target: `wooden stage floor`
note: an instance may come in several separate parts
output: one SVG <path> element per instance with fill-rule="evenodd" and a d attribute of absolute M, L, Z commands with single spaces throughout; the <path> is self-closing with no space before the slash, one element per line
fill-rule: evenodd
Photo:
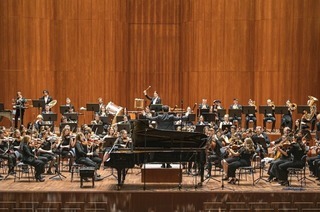
<path fill-rule="evenodd" d="M 213 180 L 205 181 L 202 187 L 195 188 L 195 181 L 200 181 L 199 177 L 183 174 L 182 189 L 178 190 L 178 184 L 174 183 L 167 184 L 163 183 L 146 183 L 146 190 L 143 189 L 144 185 L 141 181 L 141 174 L 139 168 L 129 169 L 125 183 L 120 191 L 117 190 L 116 179 L 111 176 L 100 181 L 95 182 L 95 187 L 91 188 L 92 182 L 84 182 L 84 188 L 80 188 L 80 178 L 76 174 L 72 183 L 71 180 L 71 175 L 66 171 L 61 172 L 68 178 L 62 180 L 56 179 L 47 179 L 51 176 L 46 176 L 46 181 L 42 183 L 31 180 L 30 182 L 26 179 L 14 182 L 13 176 L 0 182 L 0 209 L 14 211 L 47 211 L 51 210 L 62 211 L 165 211 L 230 211 L 234 210 L 243 211 L 319 211 L 320 205 L 320 187 L 318 181 L 314 182 L 307 181 L 306 186 L 300 187 L 300 183 L 293 177 L 292 187 L 283 187 L 275 182 L 269 183 L 261 180 L 253 186 L 251 176 L 246 180 L 244 176 L 239 185 L 231 185 L 224 181 L 224 189 L 222 189 L 222 184 Z M 107 176 L 112 172 L 108 169 L 99 171 L 102 177 Z M 214 176 L 215 179 L 221 180 L 220 172 L 216 172 L 220 176 Z M 259 173 L 255 173 L 255 179 L 259 178 Z"/>

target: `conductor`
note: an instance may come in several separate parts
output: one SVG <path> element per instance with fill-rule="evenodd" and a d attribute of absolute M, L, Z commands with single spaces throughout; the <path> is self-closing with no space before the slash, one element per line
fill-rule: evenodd
<path fill-rule="evenodd" d="M 150 100 L 150 102 L 151 100 L 150 105 L 155 104 L 161 104 L 161 99 L 158 94 L 157 91 L 154 91 L 154 93 L 153 97 L 151 97 L 147 95 L 147 91 L 149 89 L 144 90 L 143 92 L 146 98 Z M 150 86 L 149 87 L 150 89 Z"/>

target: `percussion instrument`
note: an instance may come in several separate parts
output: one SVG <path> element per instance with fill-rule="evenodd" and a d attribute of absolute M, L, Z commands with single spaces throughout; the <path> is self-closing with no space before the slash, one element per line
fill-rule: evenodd
<path fill-rule="evenodd" d="M 114 123 L 112 124 L 116 123 L 116 116 L 120 116 L 123 115 L 123 108 L 110 101 L 107 105 L 106 107 L 106 111 L 110 114 L 114 116 L 112 123 Z"/>

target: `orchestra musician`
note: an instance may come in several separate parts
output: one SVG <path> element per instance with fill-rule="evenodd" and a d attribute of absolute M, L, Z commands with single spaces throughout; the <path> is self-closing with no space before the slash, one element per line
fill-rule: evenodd
<path fill-rule="evenodd" d="M 266 124 L 268 121 L 272 121 L 272 127 L 271 131 L 273 132 L 275 130 L 275 126 L 276 120 L 274 111 L 275 107 L 275 106 L 271 99 L 268 99 L 267 102 L 267 106 L 271 106 L 272 108 L 272 113 L 267 113 L 269 114 L 265 113 L 264 115 L 263 124 L 263 128 L 266 129 Z"/>
<path fill-rule="evenodd" d="M 82 164 L 88 167 L 93 167 L 97 170 L 99 168 L 99 164 L 98 164 L 91 159 L 90 160 L 90 156 L 93 156 L 93 152 L 88 152 L 88 142 L 82 132 L 78 132 L 76 136 L 75 151 L 76 160 L 75 160 L 77 164 Z M 95 173 L 95 180 L 102 180 L 100 179 L 99 179 L 96 172 Z M 88 181 L 88 179 L 85 179 L 85 181 Z"/>
<path fill-rule="evenodd" d="M 14 168 L 16 164 L 16 157 L 13 150 L 11 148 L 11 143 L 13 140 L 13 138 L 10 138 L 5 136 L 5 132 L 2 130 L 0 130 L 0 158 L 8 161 L 8 166 L 9 170 L 8 171 L 8 175 L 11 174 L 15 174 L 14 169 Z"/>
<path fill-rule="evenodd" d="M 32 141 L 30 136 L 24 136 L 21 142 L 20 148 L 21 150 L 22 158 L 22 162 L 24 163 L 35 167 L 35 178 L 37 182 L 44 182 L 45 180 L 41 175 L 44 171 L 45 162 L 39 159 L 38 158 L 33 151 L 32 148 L 34 145 Z"/>
<path fill-rule="evenodd" d="M 66 103 L 65 106 L 68 106 L 69 110 L 68 112 L 71 113 L 71 112 L 75 112 L 75 110 L 74 105 L 71 104 L 71 100 L 68 96 L 66 99 Z"/>
<path fill-rule="evenodd" d="M 47 131 L 42 131 L 41 134 L 42 143 L 38 150 L 40 156 L 44 157 L 49 161 L 50 161 L 49 167 L 47 171 L 48 176 L 53 174 L 52 170 L 51 172 L 52 167 L 56 164 L 57 159 L 52 149 L 55 144 L 56 141 L 54 137 L 49 138 L 48 133 Z M 57 170 L 57 167 L 54 168 Z"/>
<path fill-rule="evenodd" d="M 208 103 L 207 104 L 207 99 L 203 98 L 201 103 L 199 105 L 199 109 L 210 109 Z"/>
<path fill-rule="evenodd" d="M 312 96 L 308 96 L 309 98 L 308 102 L 307 100 L 307 105 L 310 106 L 310 111 L 309 115 L 306 111 L 305 113 L 302 117 L 302 122 L 309 123 L 311 123 L 311 131 L 314 131 L 316 122 L 317 120 L 317 108 L 316 103 L 318 100 L 318 99 Z"/>
<path fill-rule="evenodd" d="M 254 124 L 253 129 L 257 128 L 256 127 L 257 120 L 256 118 L 256 114 L 254 113 L 252 114 L 246 114 L 246 128 L 247 130 L 249 126 L 249 122 L 252 121 L 253 121 L 253 126 Z M 249 99 L 248 104 L 250 106 L 255 106 L 255 112 L 257 112 L 255 104 L 253 100 L 251 99 Z"/>
<path fill-rule="evenodd" d="M 98 152 L 97 152 L 100 148 L 99 149 L 100 145 L 101 142 L 99 137 L 93 134 L 88 131 L 85 131 L 84 134 L 85 138 L 87 142 L 87 147 L 86 145 L 87 151 L 88 153 L 92 153 L 92 155 L 88 157 L 96 163 L 98 168 L 96 169 L 99 169 L 101 165 L 102 161 L 102 160 L 99 156 Z"/>
<path fill-rule="evenodd" d="M 286 103 L 286 107 L 287 105 L 288 109 L 287 113 L 283 114 L 281 121 L 281 126 L 282 128 L 286 127 L 290 127 L 288 128 L 292 129 L 292 123 L 293 125 L 292 118 L 292 111 L 296 109 L 291 105 L 293 105 L 290 100 L 287 100 Z"/>
<path fill-rule="evenodd" d="M 222 139 L 218 139 L 215 134 L 215 130 L 213 128 L 209 128 L 209 135 L 207 139 L 208 147 L 207 165 L 208 171 L 207 178 L 211 177 L 211 175 L 212 163 L 221 168 L 222 168 L 221 163 L 222 158 L 222 154 L 220 149 L 224 146 L 221 140 Z"/>
<path fill-rule="evenodd" d="M 94 118 L 95 119 L 91 121 L 91 124 L 94 125 L 102 125 L 103 123 L 100 119 L 100 117 L 98 113 L 96 113 Z"/>
<path fill-rule="evenodd" d="M 228 180 L 230 177 L 231 179 L 227 182 L 235 185 L 238 180 L 235 176 L 235 172 L 237 168 L 245 166 L 250 166 L 251 164 L 251 159 L 255 152 L 255 150 L 253 142 L 251 138 L 246 138 L 243 144 L 238 151 L 234 151 L 231 147 L 227 148 L 227 150 L 232 156 L 233 157 L 222 160 L 222 166 L 224 171 L 226 175 L 223 180 Z"/>
<path fill-rule="evenodd" d="M 50 96 L 49 95 L 49 91 L 47 90 L 43 90 L 43 95 L 40 99 L 39 97 L 40 100 L 44 100 L 45 105 L 49 104 L 52 100 L 53 102 L 53 98 Z M 43 112 L 45 109 L 46 108 L 42 108 Z"/>
<path fill-rule="evenodd" d="M 223 120 L 224 121 L 220 122 L 219 127 L 219 129 L 222 129 L 222 126 L 225 125 L 232 125 L 232 124 L 229 119 L 229 115 L 227 114 L 225 114 L 223 118 Z"/>
<path fill-rule="evenodd" d="M 53 112 L 51 110 L 49 105 L 45 105 L 44 112 L 43 110 L 42 115 L 45 114 L 53 114 Z M 54 128 L 53 121 L 44 121 L 44 124 L 48 126 L 50 126 L 51 130 L 55 130 L 52 128 Z"/>
<path fill-rule="evenodd" d="M 288 168 L 301 168 L 305 165 L 303 161 L 302 162 L 302 157 L 304 156 L 306 151 L 305 146 L 302 142 L 302 137 L 297 137 L 299 138 L 294 138 L 292 142 L 289 147 L 285 150 L 279 147 L 278 146 L 278 151 L 279 151 L 284 155 L 288 157 L 292 156 L 292 160 L 288 160 L 275 167 L 274 172 L 275 176 L 278 180 L 280 184 L 284 186 L 288 186 L 289 184 L 287 177 L 288 179 Z"/>
<path fill-rule="evenodd" d="M 101 106 L 100 110 L 98 114 L 100 115 L 98 116 L 107 116 L 108 114 L 106 110 L 106 108 L 103 104 L 103 106 Z"/>
<path fill-rule="evenodd" d="M 270 140 L 268 135 L 264 132 L 263 131 L 262 127 L 261 126 L 257 126 L 256 128 L 256 132 L 255 133 L 252 137 L 253 140 L 255 140 L 255 138 L 264 138 L 265 142 L 266 142 L 266 146 L 269 147 L 270 145 Z"/>
<path fill-rule="evenodd" d="M 40 132 L 40 129 L 43 124 L 44 126 L 43 116 L 39 114 L 36 118 L 36 120 L 34 124 L 35 129 L 39 132 Z"/>
<path fill-rule="evenodd" d="M 66 125 L 61 134 L 61 142 L 59 146 L 58 145 L 61 156 L 62 157 L 68 157 L 69 159 L 69 172 L 71 171 L 71 167 L 73 163 L 74 157 L 73 159 L 74 153 L 75 152 L 71 149 L 74 147 L 75 143 L 75 137 L 71 134 L 71 130 L 69 125 Z"/>
<path fill-rule="evenodd" d="M 146 98 L 150 100 L 150 102 L 149 106 L 153 104 L 161 104 L 161 97 L 160 99 L 159 95 L 157 91 L 154 91 L 153 97 L 148 96 L 147 94 L 147 90 L 144 90 L 143 92 Z"/>
<path fill-rule="evenodd" d="M 106 106 L 104 105 L 102 97 L 99 97 L 98 100 L 99 107 L 99 111 L 100 111 L 103 109 L 101 108 Z"/>
<path fill-rule="evenodd" d="M 223 117 L 219 117 L 218 114 L 218 110 L 224 109 L 221 104 L 221 100 L 214 100 L 213 102 L 212 111 L 215 115 L 216 124 L 219 124 L 222 120 L 223 122 Z"/>
<path fill-rule="evenodd" d="M 17 93 L 17 96 L 15 100 L 13 100 L 14 102 L 14 107 L 16 111 L 15 116 L 15 120 L 14 127 L 17 128 L 18 128 L 18 118 L 20 118 L 20 124 L 23 125 L 24 116 L 25 110 L 25 103 L 27 102 L 25 98 L 23 97 L 21 92 L 19 90 Z"/>
<path fill-rule="evenodd" d="M 208 122 L 205 121 L 203 115 L 200 115 L 197 123 L 195 124 L 198 125 L 208 125 Z"/>
<path fill-rule="evenodd" d="M 233 99 L 233 103 L 234 104 L 230 105 L 230 109 L 237 109 L 242 110 L 242 105 L 240 105 L 238 99 L 236 98 Z M 240 115 L 240 117 L 234 116 L 236 117 L 231 117 L 231 122 L 234 123 L 232 122 L 237 121 L 240 128 L 241 126 L 241 121 L 242 119 Z"/>

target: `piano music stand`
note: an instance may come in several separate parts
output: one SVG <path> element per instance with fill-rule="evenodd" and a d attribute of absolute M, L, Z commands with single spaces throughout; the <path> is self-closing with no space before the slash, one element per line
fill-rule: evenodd
<path fill-rule="evenodd" d="M 256 113 L 255 108 L 254 106 L 243 106 L 242 109 L 242 113 L 245 114 L 255 114 Z"/>
<path fill-rule="evenodd" d="M 61 105 L 60 108 L 60 114 L 64 114 L 68 112 L 69 112 L 69 106 L 63 105 Z"/>
<path fill-rule="evenodd" d="M 310 106 L 306 105 L 298 105 L 297 108 L 297 112 L 300 114 L 304 114 L 304 111 L 307 111 L 305 112 L 310 113 Z"/>

